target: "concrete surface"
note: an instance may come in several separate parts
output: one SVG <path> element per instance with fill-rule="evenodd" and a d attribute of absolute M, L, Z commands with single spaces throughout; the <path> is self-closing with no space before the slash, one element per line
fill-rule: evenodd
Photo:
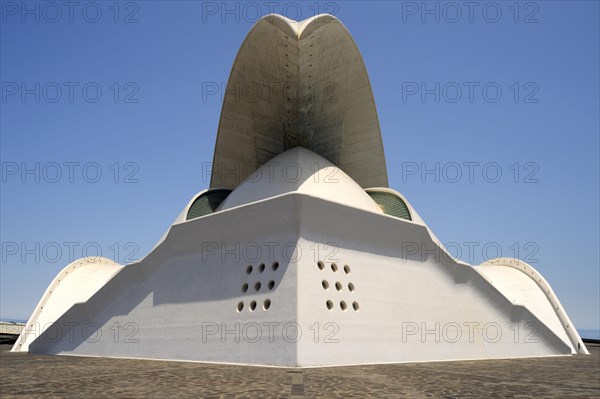
<path fill-rule="evenodd" d="M 87 301 L 75 304 L 29 345 L 30 353 L 194 361 L 292 367 L 353 365 L 364 364 L 568 355 L 575 352 L 570 342 L 564 341 L 530 310 L 530 303 L 515 303 L 498 290 L 473 267 L 443 256 L 424 225 L 359 208 L 334 202 L 317 196 L 336 187 L 339 194 L 348 192 L 341 177 L 338 183 L 329 183 L 304 172 L 301 177 L 312 185 L 310 195 L 295 191 L 173 225 L 164 241 L 141 261 L 124 267 Z M 253 188 L 268 191 L 269 177 L 264 176 Z M 260 249 L 252 253 L 243 249 L 253 247 Z M 405 243 L 413 243 L 413 251 Z"/>
<path fill-rule="evenodd" d="M 267 15 L 256 23 L 244 41 L 236 57 L 228 82 L 219 124 L 212 169 L 211 188 L 235 188 L 259 167 L 277 155 L 297 146 L 305 147 L 324 157 L 341 169 L 363 188 L 388 186 L 387 172 L 380 128 L 373 93 L 362 57 L 350 34 L 341 22 L 331 15 L 320 15 L 298 23 L 277 15 Z"/>
<path fill-rule="evenodd" d="M 521 359 L 426 363 L 295 369 L 221 365 L 179 362 L 34 355 L 10 352 L 10 345 L 2 345 L 0 351 L 0 398 L 22 397 L 33 398 L 64 397 L 87 398 L 155 398 L 178 397 L 229 398 L 295 398 L 300 397 L 321 398 L 420 397 L 443 398 L 467 397 L 478 398 L 492 397 L 543 398 L 600 398 L 600 345 L 588 345 L 591 355 Z"/>

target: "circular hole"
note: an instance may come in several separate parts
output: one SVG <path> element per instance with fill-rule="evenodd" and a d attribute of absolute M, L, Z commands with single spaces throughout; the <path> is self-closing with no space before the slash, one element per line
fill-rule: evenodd
<path fill-rule="evenodd" d="M 250 304 L 250 311 L 254 311 L 256 308 L 256 301 L 252 301 Z"/>
<path fill-rule="evenodd" d="M 264 301 L 263 308 L 264 310 L 268 310 L 269 309 L 271 305 L 271 301 L 268 299 Z"/>
<path fill-rule="evenodd" d="M 326 291 L 329 287 L 329 283 L 325 280 L 323 280 L 322 282 L 322 286 Z"/>
<path fill-rule="evenodd" d="M 260 282 L 256 282 L 256 284 L 254 286 L 255 290 L 258 291 L 259 291 L 261 287 L 261 283 Z"/>
<path fill-rule="evenodd" d="M 332 310 L 333 306 L 334 306 L 332 302 L 333 301 L 328 300 L 326 303 L 327 308 L 328 310 Z"/>
<path fill-rule="evenodd" d="M 273 290 L 273 289 L 275 286 L 275 282 L 272 280 L 268 282 L 268 286 L 269 290 Z"/>
<path fill-rule="evenodd" d="M 274 262 L 272 265 L 272 270 L 275 271 L 279 268 L 279 264 L 278 262 Z"/>
<path fill-rule="evenodd" d="M 244 293 L 248 291 L 249 285 L 246 283 L 244 283 L 242 287 L 242 292 L 244 292 Z"/>
<path fill-rule="evenodd" d="M 338 268 L 337 264 L 333 263 L 331 265 L 331 269 L 333 272 L 337 272 Z"/>
<path fill-rule="evenodd" d="M 240 312 L 242 311 L 244 306 L 243 302 L 239 302 L 237 305 L 237 311 Z"/>
<path fill-rule="evenodd" d="M 355 290 L 355 287 L 353 283 L 349 283 L 348 286 L 349 291 L 352 292 Z"/>
<path fill-rule="evenodd" d="M 253 270 L 253 268 L 251 265 L 247 267 L 246 272 L 247 274 L 251 274 Z"/>
<path fill-rule="evenodd" d="M 325 266 L 323 262 L 322 261 L 318 261 L 320 262 L 317 262 L 317 265 L 320 270 L 323 270 Z"/>
<path fill-rule="evenodd" d="M 350 274 L 350 267 L 347 265 L 344 266 L 344 271 L 346 274 Z"/>
<path fill-rule="evenodd" d="M 347 308 L 347 303 L 346 305 L 345 301 L 341 301 L 340 304 L 340 308 L 345 311 Z"/>
<path fill-rule="evenodd" d="M 337 291 L 341 291 L 342 289 L 342 284 L 340 282 L 336 282 L 335 285 Z"/>
<path fill-rule="evenodd" d="M 265 264 L 263 263 L 264 264 L 260 264 L 259 267 L 259 271 L 260 273 L 264 272 L 265 268 Z"/>
<path fill-rule="evenodd" d="M 357 311 L 359 310 L 359 306 L 357 302 L 353 302 L 353 304 L 352 305 L 354 310 Z"/>

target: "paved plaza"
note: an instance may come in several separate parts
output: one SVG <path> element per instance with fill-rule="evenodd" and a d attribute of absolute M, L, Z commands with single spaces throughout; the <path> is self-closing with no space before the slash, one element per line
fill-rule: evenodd
<path fill-rule="evenodd" d="M 479 398 L 491 397 L 514 398 L 600 398 L 600 346 L 588 344 L 591 355 L 505 360 L 492 360 L 356 366 L 298 369 L 241 366 L 162 361 L 34 355 L 9 352 L 10 345 L 0 345 L 0 395 L 1 399 L 16 397 L 39 398 L 73 397 L 78 398 L 157 398 L 180 397 L 211 398 L 342 398 L 421 397 L 444 398 L 466 397 Z"/>

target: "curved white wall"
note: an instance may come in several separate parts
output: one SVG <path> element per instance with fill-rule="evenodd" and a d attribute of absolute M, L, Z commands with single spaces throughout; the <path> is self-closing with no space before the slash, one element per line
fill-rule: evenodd
<path fill-rule="evenodd" d="M 515 304 L 526 307 L 560 338 L 567 345 L 571 348 L 572 353 L 588 354 L 587 349 L 558 299 L 548 283 L 532 266 L 520 260 L 509 258 L 496 258 L 483 263 L 474 269 L 482 275 L 498 290 Z"/>
<path fill-rule="evenodd" d="M 99 257 L 77 259 L 64 268 L 55 278 L 46 290 L 27 323 L 23 331 L 11 350 L 27 352 L 29 348 L 29 344 L 38 337 L 72 306 L 76 303 L 85 302 L 95 293 L 115 274 L 122 269 L 120 265 L 107 258 Z"/>
<path fill-rule="evenodd" d="M 381 214 L 382 210 L 368 195 L 368 194 L 343 171 L 324 158 L 302 147 L 296 147 L 272 159 L 256 171 L 230 194 L 219 207 L 217 211 L 221 211 L 288 193 L 295 192 L 304 194 L 353 207 Z"/>

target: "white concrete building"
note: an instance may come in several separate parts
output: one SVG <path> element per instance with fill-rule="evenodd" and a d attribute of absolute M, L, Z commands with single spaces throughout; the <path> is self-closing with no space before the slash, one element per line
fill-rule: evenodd
<path fill-rule="evenodd" d="M 242 45 L 232 70 L 223 107 L 214 156 L 211 187 L 194 196 L 153 250 L 141 261 L 121 267 L 106 259 L 79 260 L 68 266 L 52 281 L 12 351 L 52 354 L 159 359 L 282 366 L 313 366 L 585 354 L 586 348 L 548 283 L 529 265 L 514 259 L 496 259 L 474 267 L 451 257 L 405 197 L 387 186 L 386 164 L 373 95 L 361 56 L 345 27 L 331 15 L 321 15 L 299 23 L 272 14 L 258 21 Z M 240 87 L 270 88 L 241 99 Z"/>

